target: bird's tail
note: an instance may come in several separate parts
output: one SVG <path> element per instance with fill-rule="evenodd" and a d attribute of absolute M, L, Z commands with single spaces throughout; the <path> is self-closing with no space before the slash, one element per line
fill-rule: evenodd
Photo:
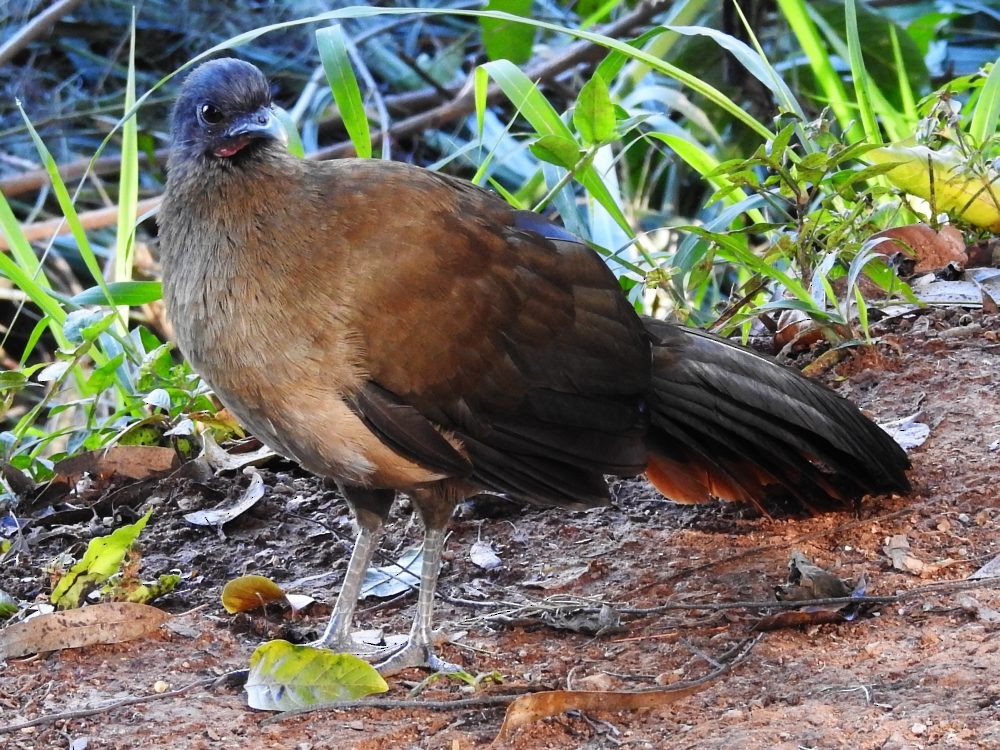
<path fill-rule="evenodd" d="M 845 507 L 868 493 L 908 491 L 909 485 L 905 472 L 910 464 L 903 450 L 887 433 L 864 416 L 852 403 L 791 369 L 713 335 L 647 318 L 646 327 L 653 341 L 653 385 L 649 399 L 651 423 L 647 477 L 664 496 L 681 503 L 701 503 L 715 498 L 750 503 L 765 512 L 802 509 L 813 512 Z"/>

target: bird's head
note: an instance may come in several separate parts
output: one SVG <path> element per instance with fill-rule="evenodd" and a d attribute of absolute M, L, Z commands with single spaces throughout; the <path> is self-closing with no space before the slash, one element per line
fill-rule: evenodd
<path fill-rule="evenodd" d="M 269 142 L 287 142 L 287 136 L 272 108 L 269 84 L 263 73 L 252 64 L 231 57 L 203 63 L 187 77 L 173 109 L 171 131 L 171 147 L 175 156 L 205 159 L 222 163 L 240 162 Z"/>

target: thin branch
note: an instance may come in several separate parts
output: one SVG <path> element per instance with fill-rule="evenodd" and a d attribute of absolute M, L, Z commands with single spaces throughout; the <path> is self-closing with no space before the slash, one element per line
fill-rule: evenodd
<path fill-rule="evenodd" d="M 28 728 L 52 723 L 63 720 L 70 720 L 83 718 L 110 711 L 115 709 L 157 700 L 177 697 L 195 689 L 212 685 L 218 679 L 214 677 L 197 681 L 176 690 L 133 697 L 96 707 L 43 715 L 27 721 L 14 724 L 0 725 L 0 734 L 16 732 Z"/>
<path fill-rule="evenodd" d="M 53 25 L 66 15 L 82 4 L 83 0 L 60 0 L 49 8 L 37 15 L 0 47 L 0 67 L 7 64 L 33 41 L 48 32 Z"/>
<path fill-rule="evenodd" d="M 71 230 L 64 217 L 60 217 L 20 226 L 28 242 L 46 241 L 55 236 L 71 234 Z M 117 204 L 107 207 L 86 212 L 79 214 L 80 222 L 84 230 L 89 230 L 113 226 L 117 221 L 119 210 Z M 161 201 L 160 196 L 139 201 L 137 205 L 137 215 L 141 216 L 159 205 Z M 9 241 L 6 235 L 0 235 L 0 251 L 9 249 Z"/>

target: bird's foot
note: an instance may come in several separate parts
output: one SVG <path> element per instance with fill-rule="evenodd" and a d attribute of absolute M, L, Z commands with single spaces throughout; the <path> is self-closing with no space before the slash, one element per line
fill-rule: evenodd
<path fill-rule="evenodd" d="M 410 639 L 404 646 L 389 657 L 375 666 L 379 672 L 385 676 L 394 674 L 408 668 L 422 668 L 434 672 L 451 673 L 464 671 L 464 668 L 458 665 L 444 660 L 434 653 L 433 645 L 429 643 L 421 643 Z"/>
<path fill-rule="evenodd" d="M 384 639 L 381 630 L 366 630 L 338 637 L 320 638 L 305 644 L 312 647 L 324 649 L 339 653 L 351 653 L 373 663 L 401 649 L 401 644 L 405 644 L 405 639 L 400 636 Z"/>

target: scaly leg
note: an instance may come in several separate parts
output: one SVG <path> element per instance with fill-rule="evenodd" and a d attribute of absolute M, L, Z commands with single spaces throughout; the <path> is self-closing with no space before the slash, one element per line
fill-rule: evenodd
<path fill-rule="evenodd" d="M 407 644 L 403 648 L 381 663 L 376 666 L 382 674 L 387 675 L 412 667 L 423 667 L 438 672 L 449 672 L 462 671 L 461 667 L 442 660 L 434 652 L 432 625 L 434 596 L 440 569 L 441 557 L 446 536 L 445 528 L 426 528 L 423 545 L 423 555 L 417 609 Z"/>
<path fill-rule="evenodd" d="M 335 651 L 356 653 L 364 650 L 351 636 L 353 617 L 364 578 L 373 556 L 374 551 L 382 535 L 382 525 L 394 498 L 394 490 L 370 490 L 354 487 L 340 486 L 358 523 L 359 531 L 340 592 L 333 610 L 330 621 L 321 637 L 310 645 Z"/>

